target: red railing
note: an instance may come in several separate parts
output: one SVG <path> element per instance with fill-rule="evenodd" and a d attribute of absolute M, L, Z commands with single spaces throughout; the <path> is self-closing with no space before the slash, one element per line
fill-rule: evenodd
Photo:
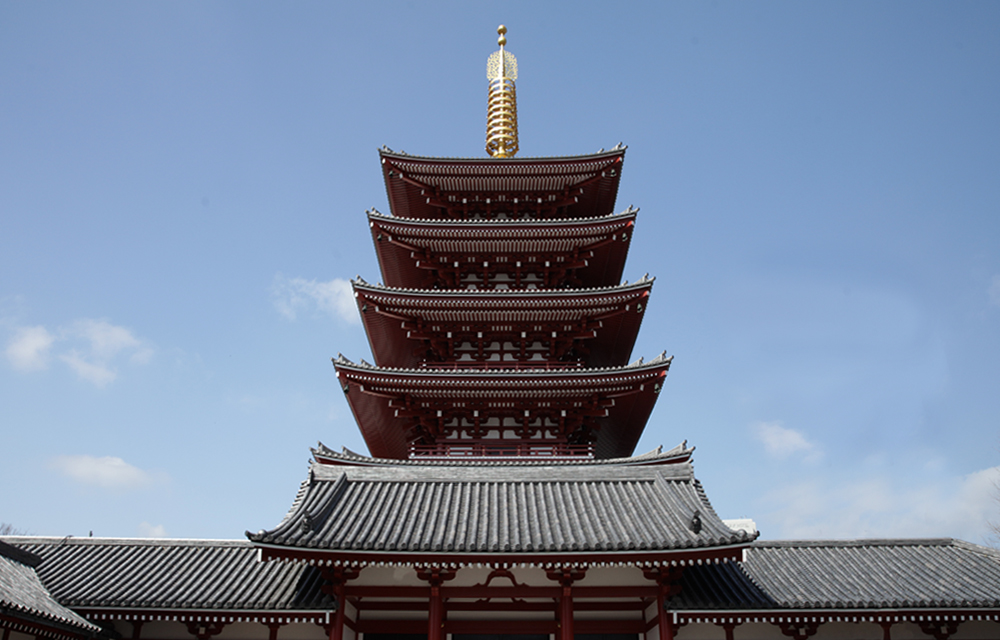
<path fill-rule="evenodd" d="M 421 363 L 420 368 L 436 370 L 553 370 L 582 369 L 584 364 L 578 362 L 572 363 L 541 361 L 455 361 L 451 362 L 431 362 Z"/>
<path fill-rule="evenodd" d="M 502 457 L 518 457 L 554 459 L 584 459 L 593 458 L 593 445 L 548 444 L 518 442 L 509 444 L 493 443 L 443 443 L 432 445 L 410 445 L 410 459 L 428 458 L 491 459 Z"/>

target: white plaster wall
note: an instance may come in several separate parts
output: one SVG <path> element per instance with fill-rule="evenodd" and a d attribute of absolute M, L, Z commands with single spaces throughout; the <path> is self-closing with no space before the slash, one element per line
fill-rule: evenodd
<path fill-rule="evenodd" d="M 183 622 L 145 621 L 141 631 L 141 640 L 195 640 Z M 211 640 L 267 640 L 269 636 L 269 629 L 264 623 L 250 622 L 235 622 L 227 624 L 219 635 L 213 636 Z M 327 634 L 321 626 L 313 623 L 288 623 L 278 629 L 278 640 L 327 640 Z M 124 640 L 130 640 L 133 632 L 132 623 L 125 621 L 115 620 L 114 629 L 119 632 Z M 345 640 L 354 640 L 353 631 L 349 637 L 348 630 L 345 626 Z M 357 614 L 349 608 L 347 612 L 349 617 Z"/>
<path fill-rule="evenodd" d="M 657 614 L 657 608 L 658 606 L 656 600 L 647 607 L 643 613 L 643 619 L 646 621 L 652 620 Z M 659 638 L 658 626 L 654 626 L 645 634 L 645 640 L 658 640 Z"/>
<path fill-rule="evenodd" d="M 10 630 L 9 640 L 35 640 L 35 636 L 12 630 Z"/>
<path fill-rule="evenodd" d="M 883 629 L 879 624 L 868 622 L 853 623 L 849 622 L 829 622 L 820 625 L 814 638 L 816 640 L 838 640 L 842 639 L 859 640 L 883 640 Z M 933 640 L 933 639 L 925 637 L 925 640 Z"/>
<path fill-rule="evenodd" d="M 816 634 L 809 640 L 883 640 L 883 628 L 876 623 L 829 622 L 820 625 Z M 956 633 L 950 640 L 1000 640 L 1000 622 L 976 621 L 961 622 Z M 743 623 L 734 629 L 734 640 L 789 640 L 781 632 L 780 627 L 769 623 Z M 725 634 L 723 627 L 714 624 L 704 623 L 702 624 L 689 624 L 682 627 L 675 636 L 675 640 L 724 640 Z M 932 637 L 923 633 L 916 623 L 896 623 L 891 628 L 891 640 L 932 640 Z M 658 628 L 654 627 L 646 635 L 646 640 L 658 640 Z M 656 614 L 647 610 L 647 616 Z"/>
<path fill-rule="evenodd" d="M 583 579 L 574 583 L 574 586 L 654 586 L 655 582 L 644 577 L 642 570 L 636 567 L 591 567 L 587 571 Z M 550 580 L 548 584 L 555 584 Z"/>

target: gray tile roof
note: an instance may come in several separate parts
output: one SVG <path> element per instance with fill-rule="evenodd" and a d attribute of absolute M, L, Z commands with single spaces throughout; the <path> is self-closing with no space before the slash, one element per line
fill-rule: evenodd
<path fill-rule="evenodd" d="M 73 608 L 116 607 L 155 609 L 292 610 L 329 609 L 329 602 L 319 589 L 321 578 L 319 571 L 312 567 L 272 562 L 259 562 L 257 550 L 247 541 L 198 540 L 10 537 L 8 541 L 43 558 L 38 570 L 41 578 L 60 602 Z"/>
<path fill-rule="evenodd" d="M 100 627 L 89 622 L 56 601 L 43 585 L 36 573 L 36 567 L 42 563 L 42 558 L 0 541 L 0 613 L 9 615 L 15 618 L 41 624 L 74 634 L 93 636 L 101 631 Z"/>
<path fill-rule="evenodd" d="M 1000 605 L 1000 552 L 952 539 L 929 540 L 871 540 L 819 542 L 755 542 L 748 548 L 746 561 L 688 567 L 684 570 L 681 593 L 670 601 L 670 608 L 679 612 L 852 609 L 869 610 L 997 609 Z M 19 537 L 6 539 L 45 558 L 38 572 L 51 593 L 67 606 L 82 608 L 296 611 L 329 610 L 330 603 L 321 592 L 319 570 L 301 563 L 258 562 L 256 549 L 247 541 L 82 539 Z"/>
<path fill-rule="evenodd" d="M 677 610 L 818 609 L 1000 608 L 1000 551 L 952 539 L 913 539 L 906 540 L 807 541 L 756 542 L 747 550 L 745 562 L 693 567 L 684 571 L 681 593 L 670 604 Z"/>
<path fill-rule="evenodd" d="M 439 552 L 478 554 L 649 551 L 690 550 L 749 543 L 753 536 L 727 528 L 715 514 L 694 474 L 689 460 L 673 464 L 640 466 L 625 465 L 475 466 L 337 466 L 315 463 L 287 517 L 273 530 L 248 535 L 252 541 L 270 545 L 342 551 Z"/>

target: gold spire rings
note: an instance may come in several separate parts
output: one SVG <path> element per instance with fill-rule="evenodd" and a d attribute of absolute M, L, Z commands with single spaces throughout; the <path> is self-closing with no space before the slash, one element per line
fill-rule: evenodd
<path fill-rule="evenodd" d="M 518 142 L 515 80 L 517 76 L 517 62 L 515 56 L 504 49 L 506 42 L 505 34 L 507 30 L 505 26 L 500 25 L 497 30 L 499 35 L 498 42 L 500 50 L 490 55 L 487 62 L 487 77 L 489 82 L 486 150 L 490 156 L 500 158 L 513 157 L 519 149 Z"/>

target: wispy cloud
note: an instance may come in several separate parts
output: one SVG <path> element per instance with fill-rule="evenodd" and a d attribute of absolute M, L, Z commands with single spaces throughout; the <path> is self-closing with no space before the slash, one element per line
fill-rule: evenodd
<path fill-rule="evenodd" d="M 785 427 L 779 422 L 756 422 L 751 428 L 754 435 L 764 446 L 770 456 L 780 459 L 784 459 L 796 453 L 806 453 L 806 460 L 818 458 L 822 454 L 813 442 L 808 441 L 801 432 Z"/>
<path fill-rule="evenodd" d="M 79 377 L 99 387 L 104 387 L 116 378 L 117 373 L 111 369 L 105 364 L 98 364 L 87 360 L 81 353 L 76 350 L 72 350 L 67 353 L 60 355 L 60 359 L 66 363 Z"/>
<path fill-rule="evenodd" d="M 1000 306 L 1000 274 L 993 276 L 992 281 L 989 287 L 988 292 L 989 299 L 992 304 L 996 306 Z"/>
<path fill-rule="evenodd" d="M 33 326 L 31 327 L 21 327 L 16 330 L 14 335 L 8 343 L 6 353 L 8 360 L 15 369 L 23 371 L 43 370 L 48 366 L 50 350 L 56 338 L 43 326 Z"/>
<path fill-rule="evenodd" d="M 143 488 L 151 484 L 153 479 L 150 474 L 126 462 L 122 458 L 111 456 L 97 457 L 84 454 L 78 455 L 59 455 L 50 460 L 50 467 L 78 483 L 107 489 L 130 490 Z"/>
<path fill-rule="evenodd" d="M 163 525 L 153 525 L 143 520 L 138 526 L 139 536 L 145 538 L 164 538 L 168 536 L 165 528 Z"/>
<path fill-rule="evenodd" d="M 969 540 L 986 539 L 988 524 L 995 516 L 997 508 L 997 484 L 1000 480 L 1000 467 L 991 467 L 967 475 L 950 478 L 929 478 L 922 484 L 905 486 L 889 477 L 875 477 L 842 482 L 827 480 L 814 480 L 787 485 L 764 496 L 761 503 L 776 506 L 774 510 L 759 517 L 762 522 L 770 521 L 778 529 L 763 531 L 770 538 L 817 538 L 904 537 L 956 536 Z"/>
<path fill-rule="evenodd" d="M 144 364 L 150 360 L 153 350 L 146 342 L 138 338 L 128 329 L 103 320 L 81 319 L 52 331 L 43 326 L 17 327 L 6 349 L 6 355 L 12 367 L 22 371 L 41 370 L 47 368 L 53 352 L 79 377 L 99 387 L 104 387 L 116 379 L 119 363 L 126 361 L 136 364 Z"/>
<path fill-rule="evenodd" d="M 289 320 L 295 320 L 299 313 L 315 309 L 352 324 L 360 323 L 351 285 L 348 280 L 337 278 L 325 282 L 300 278 L 288 278 L 279 273 L 275 276 L 271 291 L 273 304 L 278 311 Z"/>

